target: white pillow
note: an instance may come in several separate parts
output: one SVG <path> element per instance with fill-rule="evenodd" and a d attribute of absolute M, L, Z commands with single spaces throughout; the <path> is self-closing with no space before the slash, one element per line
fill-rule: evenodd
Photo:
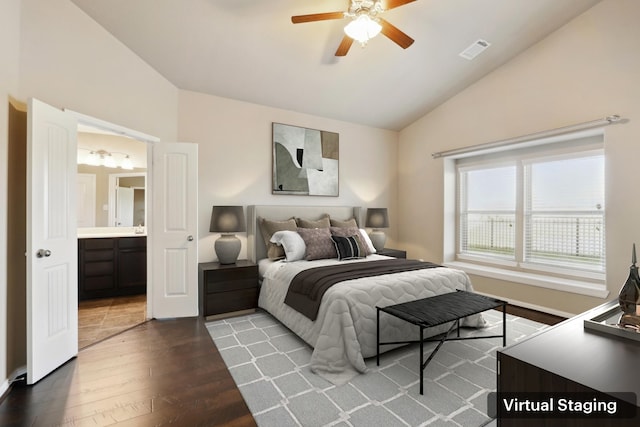
<path fill-rule="evenodd" d="M 363 240 L 372 254 L 377 252 L 376 251 L 376 250 L 372 243 L 372 242 L 365 229 L 359 229 L 361 235 Z"/>
<path fill-rule="evenodd" d="M 283 247 L 285 254 L 285 261 L 290 262 L 305 259 L 306 247 L 304 240 L 296 231 L 282 230 L 282 231 L 278 231 L 273 234 L 270 240 L 271 242 Z"/>

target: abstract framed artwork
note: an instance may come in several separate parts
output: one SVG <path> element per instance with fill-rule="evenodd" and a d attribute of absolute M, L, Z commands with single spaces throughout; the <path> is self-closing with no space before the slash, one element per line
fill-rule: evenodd
<path fill-rule="evenodd" d="M 317 130 L 277 123 L 273 123 L 272 127 L 273 135 L 273 179 L 272 194 L 325 196 L 339 196 L 339 133 Z"/>

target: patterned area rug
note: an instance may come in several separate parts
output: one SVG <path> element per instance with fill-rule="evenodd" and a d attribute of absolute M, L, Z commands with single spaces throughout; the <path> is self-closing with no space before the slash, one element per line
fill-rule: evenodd
<path fill-rule="evenodd" d="M 340 386 L 334 385 L 310 372 L 309 363 L 312 349 L 264 310 L 254 314 L 210 322 L 206 325 L 212 337 L 259 426 L 285 427 L 290 426 L 310 427 L 315 426 L 455 426 L 470 427 L 496 424 L 486 414 L 487 394 L 496 389 L 496 350 L 501 348 L 501 338 L 446 342 L 424 371 L 424 395 L 419 394 L 418 345 L 410 345 L 384 353 L 378 367 L 374 357 L 366 360 L 369 371 Z M 548 326 L 507 314 L 507 343 L 510 344 Z M 493 310 L 483 313 L 490 326 L 483 330 L 463 329 L 461 334 L 501 334 L 502 312 Z M 436 343 L 426 343 L 425 354 L 435 347 Z"/>

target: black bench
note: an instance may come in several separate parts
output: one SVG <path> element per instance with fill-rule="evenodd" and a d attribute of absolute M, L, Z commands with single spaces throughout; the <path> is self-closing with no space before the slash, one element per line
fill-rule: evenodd
<path fill-rule="evenodd" d="M 432 359 L 445 341 L 503 337 L 503 347 L 506 346 L 506 306 L 508 302 L 461 290 L 458 291 L 384 307 L 377 307 L 377 347 L 376 362 L 379 367 L 380 345 L 392 345 L 414 343 L 420 343 L 420 394 L 423 394 L 423 372 L 427 365 Z M 503 335 L 491 335 L 460 337 L 460 319 L 492 309 L 502 306 L 503 318 Z M 387 342 L 380 342 L 380 315 L 382 311 L 420 327 L 420 336 L 418 340 Z M 424 329 L 445 324 L 449 322 L 453 322 L 448 331 L 435 337 L 424 339 Z M 424 342 L 440 342 L 424 362 Z M 456 337 L 449 337 L 454 328 L 458 329 Z"/>

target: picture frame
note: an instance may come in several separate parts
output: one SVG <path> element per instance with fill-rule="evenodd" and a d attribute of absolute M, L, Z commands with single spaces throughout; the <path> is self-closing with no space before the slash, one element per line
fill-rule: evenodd
<path fill-rule="evenodd" d="M 272 194 L 289 195 L 328 196 L 337 197 L 339 193 L 339 134 L 334 132 L 319 130 L 273 122 L 272 127 L 272 149 L 273 155 Z"/>

